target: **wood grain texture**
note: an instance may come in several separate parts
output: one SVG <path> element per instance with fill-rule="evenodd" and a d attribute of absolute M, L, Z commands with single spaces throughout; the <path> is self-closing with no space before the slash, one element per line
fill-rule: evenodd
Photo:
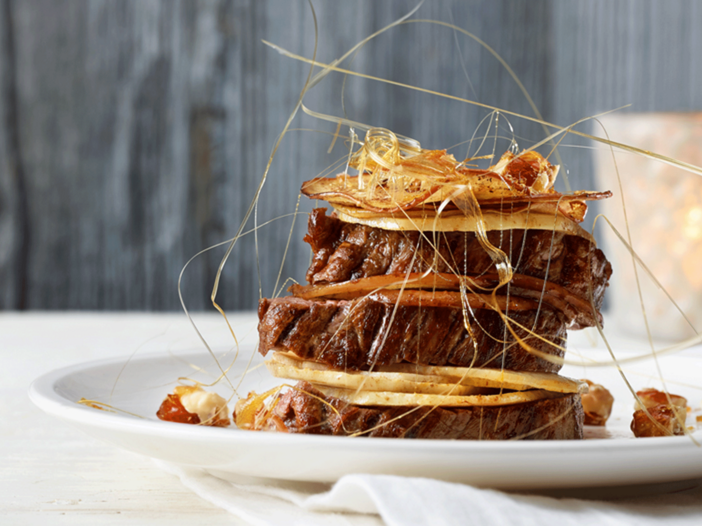
<path fill-rule="evenodd" d="M 18 126 L 16 76 L 17 68 L 14 44 L 14 26 L 9 2 L 5 0 L 0 4 L 0 41 L 2 45 L 0 56 L 0 282 L 0 305 L 12 305 L 20 309 L 26 308 L 28 274 L 27 265 L 29 238 L 26 182 L 18 131 Z"/>
<path fill-rule="evenodd" d="M 33 380 L 51 370 L 82 362 L 119 356 L 128 357 L 148 353 L 202 348 L 199 341 L 183 314 L 94 313 L 76 314 L 54 313 L 0 313 L 0 357 L 4 370 L 3 382 L 0 388 L 0 466 L 0 523 L 4 525 L 125 525 L 234 525 L 250 524 L 202 499 L 182 484 L 178 478 L 162 471 L 148 458 L 101 443 L 79 430 L 42 412 L 27 398 L 27 389 Z M 197 316 L 200 328 L 216 348 L 229 348 L 232 339 L 218 314 L 202 314 Z M 255 329 L 255 315 L 230 317 L 240 340 Z"/>
<path fill-rule="evenodd" d="M 0 29 L 4 49 L 0 55 L 0 308 L 178 310 L 177 282 L 180 270 L 192 254 L 235 235 L 256 190 L 270 153 L 297 100 L 308 73 L 308 66 L 282 56 L 260 43 L 263 38 L 308 57 L 313 55 L 315 29 L 308 2 L 277 0 L 65 0 L 1 0 Z M 414 18 L 452 21 L 488 43 L 514 69 L 546 120 L 562 125 L 629 102 L 639 111 L 702 109 L 702 67 L 696 51 L 702 46 L 702 8 L 693 0 L 650 2 L 472 0 L 463 2 L 426 2 Z M 472 40 L 445 27 L 410 22 L 367 44 L 349 64 L 354 70 L 447 93 L 528 115 L 534 115 L 516 84 L 494 57 Z M 333 74 L 307 94 L 305 102 L 312 109 L 384 127 L 417 138 L 425 147 L 447 147 L 468 140 L 488 110 L 358 78 L 346 78 L 342 108 L 343 75 Z M 269 297 L 288 276 L 302 280 L 310 253 L 301 240 L 307 216 L 298 215 L 283 269 L 279 267 L 290 233 L 291 217 L 285 217 L 240 240 L 227 263 L 218 298 L 227 309 L 253 309 L 261 292 Z M 321 172 L 345 156 L 342 141 L 327 155 L 334 126 L 298 114 L 277 153 L 256 212 L 258 225 L 294 212 L 301 182 Z M 315 0 L 319 36 L 317 58 L 328 63 L 363 38 L 406 13 L 413 6 L 405 2 L 340 2 Z M 214 275 L 225 250 L 218 248 L 204 254 L 189 267 L 182 284 L 190 308 L 207 309 Z M 576 187 L 593 188 L 591 153 L 565 146 L 560 151 Z M 525 147 L 544 136 L 539 125 L 510 117 L 519 145 Z M 26 222 L 22 214 L 22 195 L 27 199 Z M 308 211 L 313 203 L 301 202 L 300 212 Z M 465 156 L 466 146 L 456 148 L 456 156 Z"/>
<path fill-rule="evenodd" d="M 678 0 L 670 2 L 619 0 L 612 2 L 590 0 L 572 5 L 555 1 L 553 13 L 553 41 L 558 50 L 554 55 L 554 87 L 553 118 L 556 123 L 565 126 L 583 118 L 625 106 L 623 112 L 702 111 L 702 54 L 702 5 L 694 0 Z M 589 142 L 577 139 L 568 139 L 575 148 L 564 149 L 565 167 L 570 173 L 584 176 L 582 188 L 591 189 L 595 187 L 593 153 L 581 147 L 593 147 Z M 604 130 L 595 122 L 588 122 L 579 129 L 604 137 Z M 588 217 L 593 218 L 600 209 L 596 202 Z"/>

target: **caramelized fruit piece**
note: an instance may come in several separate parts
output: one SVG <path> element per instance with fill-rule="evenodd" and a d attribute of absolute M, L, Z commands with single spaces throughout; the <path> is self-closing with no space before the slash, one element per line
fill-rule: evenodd
<path fill-rule="evenodd" d="M 654 388 L 647 388 L 636 392 L 641 403 L 636 404 L 635 409 L 638 410 L 642 408 L 641 405 L 647 408 L 654 407 L 658 405 L 671 405 L 685 409 L 687 405 L 687 400 L 681 396 L 669 393 L 667 394 Z"/>
<path fill-rule="evenodd" d="M 684 419 L 681 420 L 677 411 L 669 406 L 662 404 L 648 408 L 649 416 L 643 409 L 635 411 L 631 425 L 631 429 L 636 437 L 647 437 L 662 436 L 683 435 L 684 431 L 683 427 Z"/>
<path fill-rule="evenodd" d="M 582 395 L 582 403 L 585 416 L 584 425 L 604 426 L 611 413 L 613 403 L 614 399 L 610 392 L 603 386 L 592 382 L 590 380 L 584 379 L 590 390 Z"/>
<path fill-rule="evenodd" d="M 166 398 L 162 403 L 157 413 L 157 417 L 162 420 L 172 422 L 190 424 L 199 424 L 200 420 L 197 414 L 189 413 L 183 406 L 178 395 L 172 394 L 168 394 Z"/>
<path fill-rule="evenodd" d="M 216 393 L 208 392 L 198 386 L 176 386 L 173 395 L 169 393 L 156 414 L 159 419 L 167 421 L 216 427 L 226 427 L 230 425 L 226 400 Z"/>
<path fill-rule="evenodd" d="M 636 437 L 683 435 L 687 409 L 687 400 L 681 396 L 663 392 L 653 388 L 647 388 L 636 392 L 639 401 L 636 403 L 631 428 Z M 648 414 L 644 409 L 648 409 Z"/>

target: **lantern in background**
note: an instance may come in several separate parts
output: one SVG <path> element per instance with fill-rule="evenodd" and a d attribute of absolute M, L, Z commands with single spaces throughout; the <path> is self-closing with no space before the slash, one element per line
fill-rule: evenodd
<path fill-rule="evenodd" d="M 633 248 L 697 329 L 702 333 L 702 177 L 641 155 L 614 150 L 614 159 L 610 148 L 599 145 L 596 156 L 598 186 L 612 190 L 615 196 L 603 205 L 602 210 L 626 240 L 627 236 L 620 190 L 616 177 L 617 168 L 620 175 Z M 624 143 L 702 167 L 702 113 L 650 113 L 610 115 L 600 119 L 611 140 Z M 646 331 L 630 252 L 605 223 L 598 223 L 598 233 L 604 233 L 605 250 L 612 261 L 614 269 L 609 296 L 611 320 L 623 331 L 645 337 Z M 678 340 L 692 336 L 694 331 L 666 295 L 640 266 L 638 272 L 645 308 L 652 335 L 655 339 Z"/>

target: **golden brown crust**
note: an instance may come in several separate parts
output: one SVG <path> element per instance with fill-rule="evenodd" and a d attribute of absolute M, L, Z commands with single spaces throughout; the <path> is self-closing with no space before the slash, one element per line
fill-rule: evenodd
<path fill-rule="evenodd" d="M 272 350 L 290 352 L 305 360 L 312 360 L 338 370 L 368 370 L 372 367 L 402 363 L 429 365 L 502 368 L 515 371 L 558 372 L 562 365 L 559 361 L 564 355 L 567 321 L 560 313 L 544 307 L 540 310 L 508 312 L 511 326 L 522 342 L 541 353 L 552 356 L 552 360 L 545 359 L 524 348 L 505 327 L 505 323 L 500 314 L 490 309 L 478 309 L 473 312 L 467 324 L 461 307 L 424 307 L 377 301 L 371 298 L 354 300 L 305 300 L 294 296 L 270 300 L 263 298 L 259 304 L 259 352 L 265 355 Z"/>
<path fill-rule="evenodd" d="M 387 408 L 353 406 L 333 397 L 325 396 L 309 383 L 301 382 L 277 400 L 268 420 L 262 423 L 262 429 L 278 430 L 282 424 L 287 432 L 332 435 L 409 438 L 478 440 L 511 440 L 520 439 L 537 440 L 550 439 L 555 440 L 583 438 L 583 415 L 580 397 L 577 393 L 511 406 L 497 407 L 441 408 L 407 406 Z"/>

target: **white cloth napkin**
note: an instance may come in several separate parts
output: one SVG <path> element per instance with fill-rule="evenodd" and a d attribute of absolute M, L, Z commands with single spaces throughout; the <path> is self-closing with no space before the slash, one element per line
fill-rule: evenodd
<path fill-rule="evenodd" d="M 365 526 L 462 525 L 531 526 L 595 524 L 599 526 L 622 525 L 652 526 L 671 525 L 702 525 L 702 487 L 673 494 L 609 502 L 557 498 L 529 495 L 519 495 L 428 479 L 378 475 L 346 475 L 333 485 L 301 483 L 240 483 L 223 480 L 200 469 L 184 467 L 157 461 L 160 468 L 179 477 L 184 485 L 201 497 L 255 526 L 303 526 Z"/>

